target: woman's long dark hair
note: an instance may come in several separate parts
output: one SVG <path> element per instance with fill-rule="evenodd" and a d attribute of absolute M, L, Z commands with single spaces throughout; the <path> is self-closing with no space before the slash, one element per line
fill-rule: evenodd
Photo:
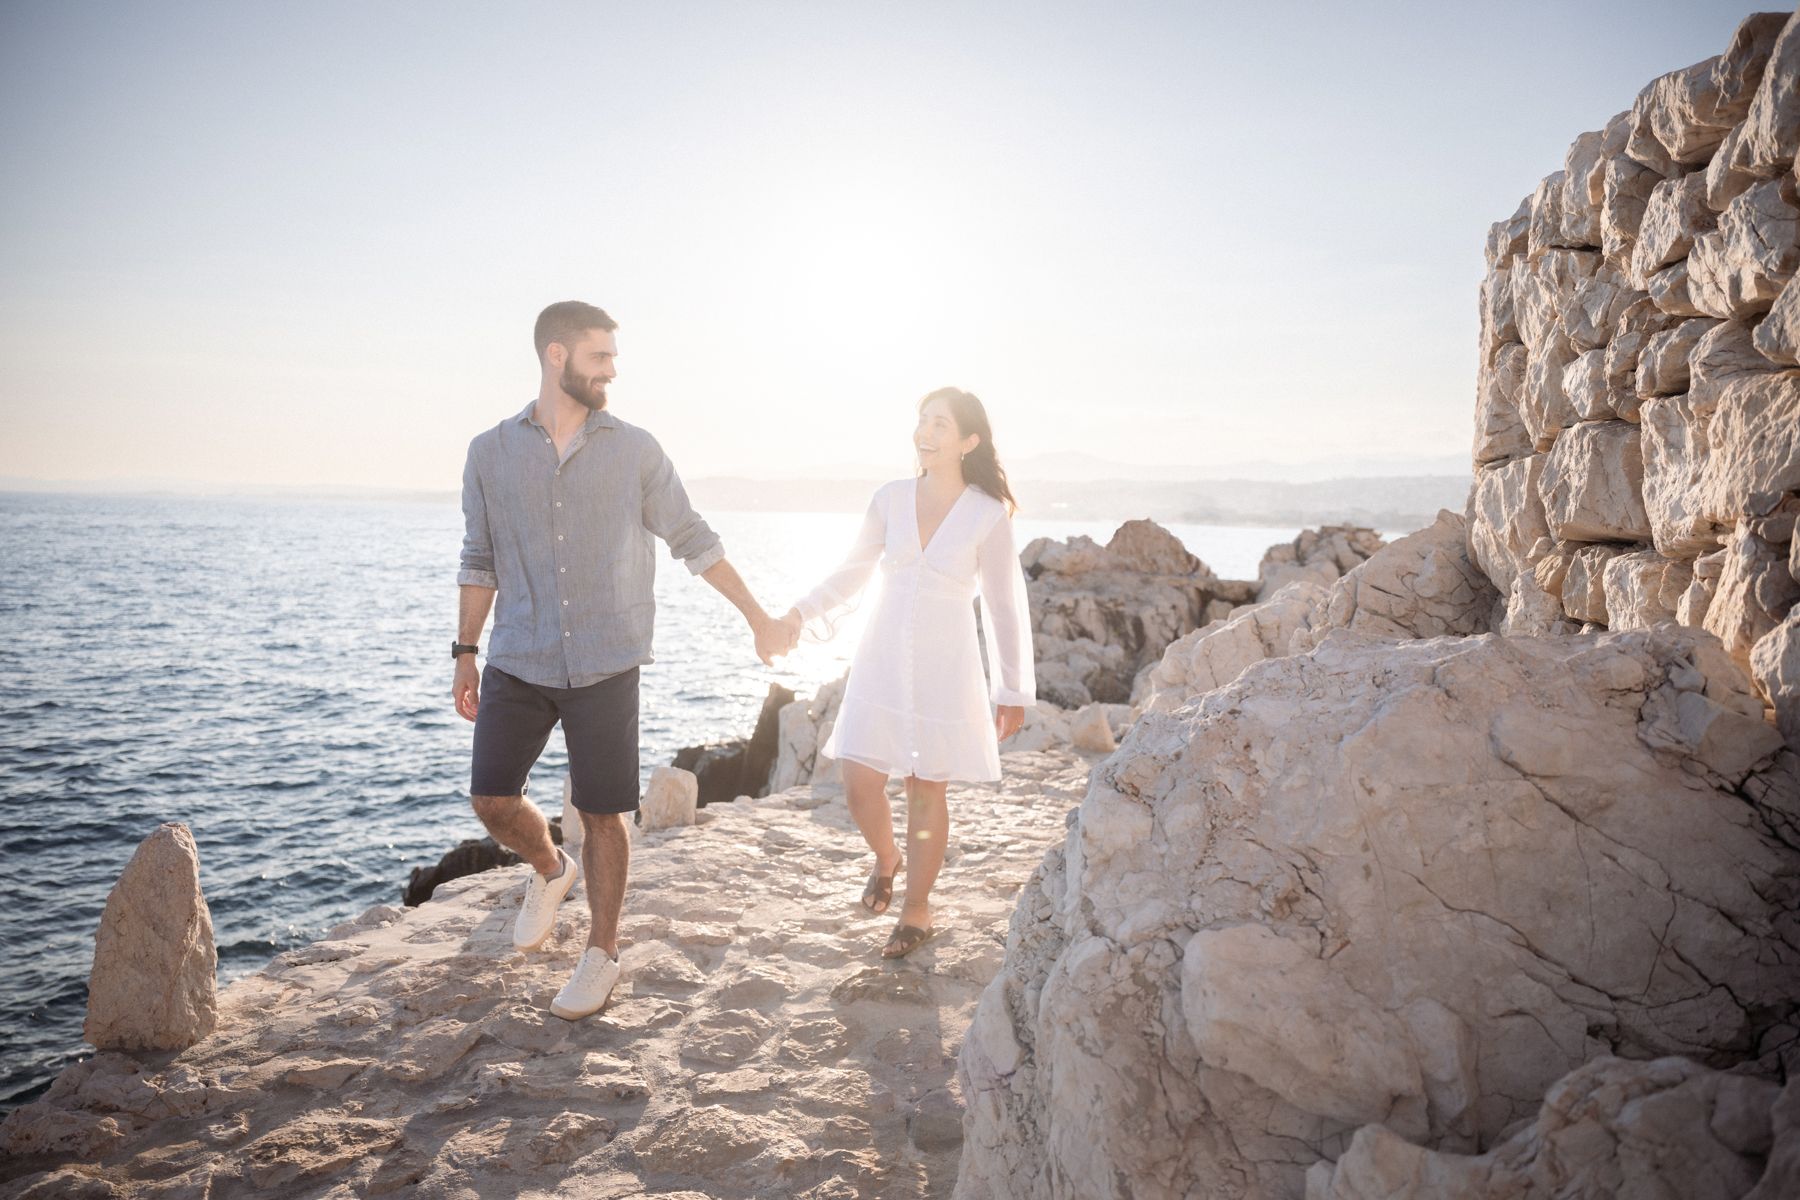
<path fill-rule="evenodd" d="M 946 402 L 961 436 L 979 435 L 979 444 L 962 459 L 964 480 L 994 498 L 1003 502 L 1009 515 L 1017 511 L 1018 505 L 1010 489 L 1005 471 L 999 460 L 994 446 L 991 427 L 984 407 L 978 397 L 960 389 L 947 387 L 934 390 L 921 400 L 919 407 L 921 414 L 932 401 L 941 400 Z"/>

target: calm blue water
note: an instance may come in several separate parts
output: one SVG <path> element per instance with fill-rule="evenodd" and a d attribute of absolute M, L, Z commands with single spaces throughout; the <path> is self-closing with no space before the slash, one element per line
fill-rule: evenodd
<path fill-rule="evenodd" d="M 10 951 L 0 982 L 0 1110 L 24 1101 L 84 1050 L 79 1038 L 93 938 L 107 893 L 139 841 L 165 819 L 187 822 L 196 839 L 225 982 L 376 903 L 397 903 L 409 870 L 481 831 L 465 802 L 471 729 L 448 702 L 461 520 L 454 503 L 0 495 L 0 797 L 7 815 L 0 836 L 0 943 Z M 747 734 L 771 681 L 805 693 L 844 671 L 854 644 L 854 622 L 832 643 L 808 646 L 772 671 L 756 661 L 741 617 L 679 564 L 664 558 L 659 568 L 657 662 L 642 673 L 644 768 L 667 762 L 679 746 Z M 709 517 L 748 584 L 779 612 L 838 560 L 856 530 L 858 514 L 719 513 Z M 1173 526 L 1189 547 L 1224 577 L 1253 578 L 1263 550 L 1297 530 Z M 558 812 L 565 757 L 558 733 L 533 775 L 533 791 L 548 812 Z M 1020 539 L 1085 533 L 1105 541 L 1112 523 L 1021 520 Z"/>

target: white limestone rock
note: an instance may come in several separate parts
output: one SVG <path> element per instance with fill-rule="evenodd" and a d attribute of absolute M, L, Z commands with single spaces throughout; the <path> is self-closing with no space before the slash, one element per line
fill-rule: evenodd
<path fill-rule="evenodd" d="M 1606 370 L 1607 352 L 1603 349 L 1593 349 L 1582 354 L 1565 369 L 1561 385 L 1563 393 L 1581 421 L 1609 420 L 1619 417 L 1621 409 L 1635 411 L 1635 390 L 1617 386 Z"/>
<path fill-rule="evenodd" d="M 1746 117 L 1787 14 L 1758 12 L 1741 22 L 1724 54 L 1657 78 L 1649 88 L 1644 113 L 1653 133 L 1674 162 L 1689 167 L 1706 163 L 1723 141 L 1728 130 Z"/>
<path fill-rule="evenodd" d="M 1635 304 L 1648 298 L 1646 292 L 1631 287 L 1622 273 L 1602 263 L 1592 275 L 1579 279 L 1558 311 L 1561 331 L 1579 351 L 1587 351 L 1604 347 L 1612 336 L 1621 315 Z"/>
<path fill-rule="evenodd" d="M 1514 257 L 1525 254 L 1528 247 L 1531 196 L 1523 198 L 1509 219 L 1493 223 L 1490 227 L 1484 248 L 1485 259 L 1489 269 L 1506 264 Z"/>
<path fill-rule="evenodd" d="M 1646 541 L 1652 534 L 1642 497 L 1643 475 L 1639 427 L 1622 421 L 1582 422 L 1560 436 L 1548 454 L 1538 486 L 1550 535 L 1557 541 Z"/>
<path fill-rule="evenodd" d="M 1298 622 L 1289 642 L 1290 653 L 1308 651 L 1334 629 L 1347 629 L 1360 634 L 1401 639 L 1467 635 L 1485 631 L 1501 599 L 1489 579 L 1469 556 L 1467 523 L 1462 515 L 1441 510 L 1433 524 L 1389 544 L 1331 586 L 1322 612 L 1309 622 Z"/>
<path fill-rule="evenodd" d="M 1739 525 L 1726 543 L 1721 575 L 1706 615 L 1705 628 L 1717 635 L 1725 648 L 1747 671 L 1751 666 L 1752 648 L 1781 623 L 1800 596 L 1800 585 L 1788 571 L 1788 544 L 1772 543 L 1756 535 L 1748 522 Z"/>
<path fill-rule="evenodd" d="M 646 832 L 691 825 L 696 821 L 698 802 L 698 780 L 693 772 L 670 766 L 659 766 L 653 769 L 640 807 L 641 827 Z"/>
<path fill-rule="evenodd" d="M 1529 455 L 1533 448 L 1532 439 L 1521 419 L 1519 408 L 1529 351 L 1519 342 L 1507 342 L 1498 347 L 1492 363 L 1480 370 L 1473 459 L 1479 465 Z"/>
<path fill-rule="evenodd" d="M 1634 389 L 1642 400 L 1658 396 L 1675 395 L 1688 391 L 1691 380 L 1690 360 L 1694 350 L 1704 336 L 1720 323 L 1716 318 L 1703 317 L 1682 320 L 1677 323 L 1664 322 L 1663 329 L 1647 336 L 1638 359 Z"/>
<path fill-rule="evenodd" d="M 1771 361 L 1784 366 L 1800 365 L 1800 288 L 1788 286 L 1783 288 L 1772 304 L 1770 311 L 1756 326 L 1753 333 L 1753 342 L 1758 352 Z"/>
<path fill-rule="evenodd" d="M 1076 712 L 1069 720 L 1070 742 L 1077 750 L 1087 753 L 1111 754 L 1117 746 L 1107 715 L 1108 706 L 1101 704 L 1089 704 Z"/>
<path fill-rule="evenodd" d="M 1790 15 L 1782 28 L 1743 121 L 1742 130 L 1733 147 L 1731 166 L 1736 170 L 1758 178 L 1773 178 L 1790 168 L 1800 147 L 1800 22 Z"/>
<path fill-rule="evenodd" d="M 1691 283 L 1687 261 L 1684 259 L 1650 276 L 1646 285 L 1648 293 L 1658 308 L 1667 313 L 1680 316 L 1700 316 L 1705 315 L 1694 303 L 1691 292 Z"/>
<path fill-rule="evenodd" d="M 1535 450 L 1549 449 L 1561 431 L 1575 424 L 1582 418 L 1564 388 L 1564 381 L 1569 368 L 1578 358 L 1579 350 L 1558 327 L 1552 330 L 1538 346 L 1528 349 L 1524 376 L 1518 402 L 1520 420 Z"/>
<path fill-rule="evenodd" d="M 1704 497 L 1712 461 L 1712 411 L 1697 407 L 1685 396 L 1647 400 L 1640 411 L 1644 470 L 1642 494 L 1657 551 L 1668 557 L 1692 558 L 1717 548 L 1724 533 Z"/>
<path fill-rule="evenodd" d="M 1690 401 L 1699 408 L 1716 408 L 1727 385 L 1737 380 L 1757 377 L 1778 371 L 1779 366 L 1762 356 L 1755 346 L 1750 328 L 1743 320 L 1722 321 L 1708 329 L 1695 345 L 1689 357 L 1690 376 L 1688 394 Z"/>
<path fill-rule="evenodd" d="M 1536 454 L 1477 470 L 1470 496 L 1467 524 L 1471 557 L 1498 589 L 1509 590 L 1520 571 L 1531 564 L 1530 550 L 1542 539 L 1548 539 L 1549 530 L 1538 487 L 1547 455 Z"/>
<path fill-rule="evenodd" d="M 1640 226 L 1629 273 L 1631 285 L 1641 290 L 1646 288 L 1652 275 L 1686 257 L 1698 237 L 1714 229 L 1717 217 L 1705 204 L 1705 177 L 1703 173 L 1693 173 L 1658 183 L 1653 190 Z"/>
<path fill-rule="evenodd" d="M 1570 553 L 1559 593 L 1564 613 L 1574 622 L 1603 626 L 1610 625 L 1605 576 L 1609 563 L 1628 552 L 1623 546 L 1600 544 L 1581 547 Z"/>
<path fill-rule="evenodd" d="M 1708 389 L 1718 398 L 1707 433 L 1711 449 L 1707 462 L 1705 505 L 1709 516 L 1720 526 L 1730 526 L 1741 516 L 1753 514 L 1753 497 L 1800 491 L 1800 370 L 1763 374 L 1751 368 Z"/>
<path fill-rule="evenodd" d="M 1285 585 L 1270 600 L 1251 606 L 1229 618 L 1214 622 L 1172 643 L 1148 677 L 1149 690 L 1143 705 L 1146 712 L 1170 712 L 1199 696 L 1232 682 L 1245 668 L 1268 657 L 1285 655 L 1297 634 L 1311 627 L 1325 610 L 1328 592 L 1317 584 L 1303 579 Z"/>
<path fill-rule="evenodd" d="M 1495 356 L 1503 345 L 1519 341 L 1519 334 L 1513 305 L 1509 263 L 1503 263 L 1490 269 L 1484 278 L 1479 290 L 1481 363 L 1484 367 L 1493 362 Z"/>
<path fill-rule="evenodd" d="M 1267 660 L 1177 712 L 1146 714 L 1095 775 L 1063 848 L 1050 853 L 1019 899 L 1002 971 L 984 993 L 959 1058 L 967 1115 L 957 1195 L 1299 1197 L 1310 1163 L 1342 1158 L 1356 1127 L 1373 1123 L 1439 1152 L 1474 1153 L 1533 1117 L 1554 1082 L 1602 1054 L 1739 1062 L 1760 1075 L 1780 1071 L 1777 1026 L 1800 985 L 1800 955 L 1787 914 L 1800 853 L 1744 814 L 1780 744 L 1748 683 L 1705 632 L 1663 629 L 1554 638 L 1446 638 L 1395 642 L 1336 632 L 1310 653 Z"/>
<path fill-rule="evenodd" d="M 1637 390 L 1638 368 L 1651 339 L 1681 323 L 1682 318 L 1673 317 L 1657 308 L 1646 295 L 1621 312 L 1610 339 L 1604 349 L 1604 375 L 1615 412 L 1622 419 L 1634 421 L 1639 419 L 1640 397 Z"/>
<path fill-rule="evenodd" d="M 1712 1070 L 1683 1058 L 1634 1061 L 1602 1055 L 1555 1082 L 1533 1122 L 1479 1157 L 1423 1148 L 1377 1124 L 1360 1128 L 1336 1163 L 1316 1163 L 1306 1175 L 1306 1200 L 1554 1200 L 1558 1197 L 1625 1200 L 1648 1196 L 1685 1200 L 1743 1200 L 1750 1195 L 1777 1196 L 1779 1191 L 1764 1192 L 1758 1183 L 1780 1186 L 1768 1157 L 1778 1141 L 1775 1116 L 1783 1091 L 1775 1082 Z M 1789 1124 L 1779 1132 L 1784 1152 L 1800 1157 L 1800 1133 Z"/>
<path fill-rule="evenodd" d="M 1781 623 L 1761 636 L 1752 647 L 1750 658 L 1752 676 L 1760 692 L 1773 709 L 1778 727 L 1792 749 L 1800 750 L 1800 608 L 1791 608 Z"/>
<path fill-rule="evenodd" d="M 1611 556 L 1602 569 L 1602 589 L 1606 624 L 1613 630 L 1645 629 L 1667 621 L 1675 621 L 1680 603 L 1693 581 L 1693 567 L 1689 561 L 1667 558 L 1650 549 Z"/>
<path fill-rule="evenodd" d="M 799 698 L 783 707 L 778 714 L 778 750 L 769 785 L 771 791 L 783 791 L 807 783 L 830 783 L 836 781 L 838 769 L 835 763 L 817 753 L 832 731 L 848 678 L 848 673 L 822 686 L 812 698 Z"/>
<path fill-rule="evenodd" d="M 1695 306 L 1716 317 L 1744 317 L 1767 311 L 1800 264 L 1800 201 L 1796 201 L 1794 176 L 1790 175 L 1753 185 L 1731 201 L 1719 218 L 1717 229 L 1698 238 L 1689 256 L 1690 290 Z"/>
<path fill-rule="evenodd" d="M 1301 580 L 1327 586 L 1352 570 L 1382 548 L 1384 542 L 1374 530 L 1359 526 L 1340 525 L 1302 531 L 1292 542 L 1273 545 L 1265 553 L 1259 565 L 1255 600 L 1265 602 L 1290 583 Z"/>
<path fill-rule="evenodd" d="M 83 1038 L 101 1050 L 183 1050 L 211 1033 L 216 1023 L 216 953 L 209 910 L 200 888 L 197 850 L 186 824 L 164 822 L 139 845 L 108 896 L 96 936 Z"/>
<path fill-rule="evenodd" d="M 1607 159 L 1601 213 L 1602 248 L 1605 262 L 1616 270 L 1628 271 L 1633 257 L 1643 219 L 1651 194 L 1664 177 L 1663 172 L 1644 165 L 1622 153 Z"/>

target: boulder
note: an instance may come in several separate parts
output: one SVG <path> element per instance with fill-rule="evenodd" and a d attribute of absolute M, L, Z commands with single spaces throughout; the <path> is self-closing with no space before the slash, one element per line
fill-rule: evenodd
<path fill-rule="evenodd" d="M 1559 592 L 1564 613 L 1573 622 L 1605 626 L 1609 624 L 1608 598 L 1605 586 L 1605 572 L 1611 561 L 1627 552 L 1625 547 L 1601 544 L 1582 546 L 1569 555 Z"/>
<path fill-rule="evenodd" d="M 1290 583 L 1300 579 L 1326 586 L 1346 574 L 1379 550 L 1385 544 L 1373 529 L 1347 525 L 1336 525 L 1302 531 L 1292 542 L 1272 545 L 1259 564 L 1256 601 L 1266 601 Z"/>
<path fill-rule="evenodd" d="M 1661 310 L 1672 315 L 1687 316 L 1699 316 L 1704 315 L 1693 302 L 1687 261 L 1683 260 L 1652 275 L 1647 281 L 1646 288 L 1653 302 Z"/>
<path fill-rule="evenodd" d="M 1549 533 L 1538 485 L 1547 455 L 1537 454 L 1477 470 L 1470 495 L 1467 524 L 1471 557 L 1498 589 L 1507 592 L 1521 570 L 1531 566 L 1530 550 Z"/>
<path fill-rule="evenodd" d="M 1750 656 L 1752 675 L 1759 690 L 1773 708 L 1777 725 L 1790 747 L 1800 751 L 1800 608 L 1791 608 L 1782 622 L 1766 633 L 1753 645 Z"/>
<path fill-rule="evenodd" d="M 1332 630 L 1340 628 L 1371 636 L 1404 639 L 1467 635 L 1487 631 L 1501 596 L 1469 555 L 1467 525 L 1464 516 L 1441 510 L 1434 523 L 1382 548 L 1332 586 L 1322 612 L 1309 622 L 1297 623 L 1289 644 L 1293 653 L 1311 649 Z"/>
<path fill-rule="evenodd" d="M 1485 367 L 1491 363 L 1501 346 L 1519 341 L 1519 333 L 1513 307 L 1509 265 L 1503 263 L 1490 269 L 1480 287 L 1479 293 L 1481 366 Z"/>
<path fill-rule="evenodd" d="M 674 756 L 671 766 L 693 773 L 698 781 L 700 805 L 732 801 L 740 796 L 756 797 L 768 794 L 772 774 L 781 749 L 780 712 L 796 700 L 792 690 L 772 682 L 760 710 L 751 738 L 682 748 Z"/>
<path fill-rule="evenodd" d="M 1142 704 L 1146 711 L 1167 712 L 1234 680 L 1252 663 L 1287 654 L 1295 635 L 1311 626 L 1325 610 L 1328 592 L 1309 580 L 1297 580 L 1285 586 L 1269 600 L 1247 608 L 1229 618 L 1219 620 L 1172 643 L 1147 678 L 1149 690 Z"/>
<path fill-rule="evenodd" d="M 1644 477 L 1641 495 L 1650 521 L 1655 548 L 1667 557 L 1691 558 L 1717 548 L 1723 534 L 1703 496 L 1711 462 L 1713 412 L 1695 406 L 1686 395 L 1645 401 L 1640 412 Z"/>
<path fill-rule="evenodd" d="M 832 760 L 820 758 L 818 751 L 830 736 L 848 679 L 848 673 L 822 686 L 813 698 L 792 701 L 780 710 L 777 720 L 778 744 L 776 762 L 769 781 L 769 790 L 777 793 L 807 783 L 834 782 L 837 769 Z"/>
<path fill-rule="evenodd" d="M 1693 567 L 1689 561 L 1667 558 L 1650 549 L 1614 555 L 1602 566 L 1602 590 L 1606 624 L 1614 630 L 1643 629 L 1676 619 L 1680 603 L 1693 581 Z"/>
<path fill-rule="evenodd" d="M 1636 422 L 1639 418 L 1639 398 L 1636 381 L 1642 356 L 1653 338 L 1680 323 L 1683 319 L 1661 312 L 1646 295 L 1622 311 L 1614 328 L 1613 335 L 1604 349 L 1604 373 L 1615 411 L 1620 418 Z"/>
<path fill-rule="evenodd" d="M 1565 390 L 1565 379 L 1571 365 L 1577 361 L 1580 351 L 1559 328 L 1554 330 L 1537 346 L 1528 349 L 1518 405 L 1520 419 L 1534 450 L 1547 450 L 1561 431 L 1579 421 L 1582 417 Z"/>
<path fill-rule="evenodd" d="M 1787 15 L 1782 13 L 1756 13 L 1741 22 L 1724 54 L 1657 78 L 1650 87 L 1642 110 L 1652 132 L 1674 163 L 1690 166 L 1705 164 L 1724 140 L 1727 132 L 1747 115 Z"/>
<path fill-rule="evenodd" d="M 1709 327 L 1695 344 L 1689 356 L 1690 381 L 1687 391 L 1691 402 L 1697 407 L 1716 408 L 1725 387 L 1735 380 L 1765 375 L 1779 370 L 1778 365 L 1769 361 L 1756 349 L 1750 327 L 1743 320 L 1726 320 Z"/>
<path fill-rule="evenodd" d="M 1671 323 L 1665 316 L 1664 327 L 1646 338 L 1637 361 L 1634 391 L 1641 398 L 1680 394 L 1687 391 L 1691 382 L 1690 359 L 1696 346 L 1720 321 L 1714 318 L 1692 318 Z"/>
<path fill-rule="evenodd" d="M 1800 21 L 1790 14 L 1782 28 L 1743 121 L 1742 132 L 1735 141 L 1730 162 L 1733 169 L 1758 178 L 1772 178 L 1791 168 L 1800 144 Z"/>
<path fill-rule="evenodd" d="M 1717 229 L 1698 238 L 1689 256 L 1690 292 L 1696 306 L 1707 314 L 1724 318 L 1749 316 L 1768 311 L 1784 286 L 1800 265 L 1800 202 L 1795 199 L 1795 176 L 1789 175 L 1749 187 L 1729 203 L 1718 219 Z"/>
<path fill-rule="evenodd" d="M 1721 574 L 1705 618 L 1705 628 L 1717 634 L 1725 648 L 1747 671 L 1751 668 L 1752 648 L 1780 625 L 1800 596 L 1800 585 L 1788 571 L 1788 544 L 1765 541 L 1746 523 L 1740 524 L 1727 541 Z"/>
<path fill-rule="evenodd" d="M 1756 349 L 1766 358 L 1780 365 L 1791 366 L 1800 364 L 1800 288 L 1784 287 L 1773 302 L 1767 316 L 1754 328 L 1753 341 Z"/>
<path fill-rule="evenodd" d="M 1529 353 L 1521 343 L 1507 342 L 1499 347 L 1491 364 L 1480 369 L 1473 458 L 1480 465 L 1528 455 L 1533 449 L 1532 439 L 1521 420 L 1519 406 Z"/>
<path fill-rule="evenodd" d="M 1509 273 L 1513 308 L 1521 342 L 1533 350 L 1539 349 L 1551 335 L 1561 329 L 1562 314 L 1569 305 L 1581 281 L 1594 277 L 1603 265 L 1602 257 L 1595 251 L 1562 248 L 1548 251 L 1539 258 L 1516 261 Z"/>
<path fill-rule="evenodd" d="M 1675 1055 L 1764 1077 L 1782 1072 L 1800 987 L 1800 939 L 1792 927 L 1800 854 L 1745 813 L 1780 745 L 1748 683 L 1705 632 L 1664 629 L 1553 638 L 1450 638 L 1395 642 L 1336 632 L 1312 652 L 1264 661 L 1188 707 L 1141 717 L 1116 753 L 1097 768 L 1062 849 L 1050 852 L 1019 898 L 1001 971 L 984 992 L 958 1058 L 967 1118 L 957 1195 L 1299 1197 L 1310 1164 L 1340 1158 L 1356 1129 L 1372 1124 L 1438 1152 L 1473 1153 L 1508 1136 L 1559 1079 L 1602 1054 L 1644 1060 Z"/>
<path fill-rule="evenodd" d="M 1023 553 L 1036 655 L 1038 696 L 1065 708 L 1077 708 L 1092 702 L 1128 702 L 1137 673 L 1156 661 L 1169 643 L 1251 596 L 1253 584 L 1221 580 L 1168 533 L 1147 520 L 1123 524 L 1105 548 L 1079 536 L 1060 543 L 1039 539 Z"/>
<path fill-rule="evenodd" d="M 1541 180 L 1531 197 L 1531 213 L 1527 236 L 1527 256 L 1531 259 L 1540 258 L 1554 248 L 1579 246 L 1581 242 L 1569 235 L 1568 228 L 1571 223 L 1565 219 L 1563 204 L 1565 173 L 1559 170 Z"/>
<path fill-rule="evenodd" d="M 1565 369 L 1561 385 L 1562 391 L 1580 421 L 1606 420 L 1619 417 L 1622 411 L 1635 411 L 1636 397 L 1631 389 L 1617 386 L 1606 370 L 1607 354 L 1606 349 L 1594 349 L 1581 354 Z"/>
<path fill-rule="evenodd" d="M 1641 290 L 1646 288 L 1652 275 L 1686 257 L 1698 237 L 1714 228 L 1717 217 L 1705 202 L 1705 177 L 1703 173 L 1693 173 L 1660 182 L 1653 189 L 1640 226 L 1629 273 L 1632 286 Z"/>
<path fill-rule="evenodd" d="M 695 824 L 699 797 L 699 781 L 692 772 L 680 768 L 659 766 L 653 769 L 640 808 L 640 823 L 645 832 Z"/>
<path fill-rule="evenodd" d="M 147 1051 L 186 1049 L 212 1032 L 216 1022 L 216 952 L 210 913 L 200 887 L 197 849 L 185 823 L 163 823 L 141 842 L 108 895 L 98 929 L 88 987 L 84 1040 L 102 1050 Z"/>
<path fill-rule="evenodd" d="M 1111 754 L 1117 746 L 1107 715 L 1107 706 L 1102 704 L 1089 704 L 1076 712 L 1070 720 L 1069 731 L 1070 742 L 1077 750 L 1088 753 Z"/>
<path fill-rule="evenodd" d="M 403 905 L 415 907 L 429 900 L 437 887 L 452 880 L 500 867 L 514 865 L 524 860 L 488 836 L 474 839 L 465 839 L 443 855 L 435 865 L 414 867 L 403 890 Z M 560 827 L 552 824 L 553 839 L 560 841 Z"/>
<path fill-rule="evenodd" d="M 1634 256 L 1639 233 L 1650 196 L 1664 177 L 1663 172 L 1644 165 L 1622 153 L 1609 158 L 1606 163 L 1601 211 L 1601 243 L 1605 262 L 1617 270 L 1627 271 Z"/>
<path fill-rule="evenodd" d="M 1490 269 L 1508 263 L 1516 256 L 1524 255 L 1527 250 L 1531 197 L 1527 196 L 1520 203 L 1511 216 L 1490 226 L 1484 249 L 1486 263 Z"/>
<path fill-rule="evenodd" d="M 1623 421 L 1584 422 L 1565 432 L 1548 453 L 1538 487 L 1550 535 L 1558 541 L 1648 541 L 1652 531 L 1642 498 L 1643 468 L 1639 427 Z"/>
<path fill-rule="evenodd" d="M 1752 1195 L 1783 1195 L 1781 1191 L 1764 1192 L 1758 1185 L 1782 1186 L 1768 1157 L 1778 1140 L 1785 1154 L 1800 1158 L 1800 1130 L 1790 1116 L 1777 1132 L 1776 1110 L 1784 1091 L 1773 1082 L 1710 1070 L 1681 1057 L 1632 1062 L 1608 1055 L 1578 1068 L 1552 1086 L 1534 1121 L 1479 1157 L 1425 1149 L 1376 1124 L 1360 1128 L 1335 1163 L 1316 1163 L 1306 1174 L 1306 1200 L 1546 1200 L 1575 1196 L 1611 1200 L 1653 1196 L 1697 1200 L 1739 1200 Z"/>

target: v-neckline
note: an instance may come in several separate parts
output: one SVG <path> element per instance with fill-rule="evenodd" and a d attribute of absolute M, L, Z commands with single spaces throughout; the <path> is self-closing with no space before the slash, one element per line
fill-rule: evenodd
<path fill-rule="evenodd" d="M 914 518 L 915 540 L 922 557 L 946 525 L 969 490 L 969 485 L 965 484 L 962 490 L 940 518 L 929 539 L 925 538 L 919 523 L 918 501 L 920 492 L 919 477 L 915 477 L 911 507 Z"/>

